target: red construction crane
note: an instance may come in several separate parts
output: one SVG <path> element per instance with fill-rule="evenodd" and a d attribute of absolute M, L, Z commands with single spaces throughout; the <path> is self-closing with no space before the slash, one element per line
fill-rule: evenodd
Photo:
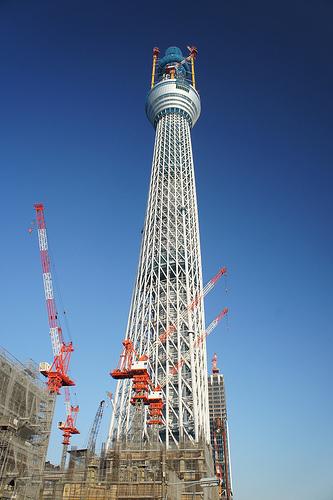
<path fill-rule="evenodd" d="M 48 378 L 47 383 L 49 392 L 56 392 L 60 395 L 60 388 L 64 386 L 74 386 L 75 382 L 68 377 L 68 370 L 71 353 L 73 352 L 72 342 L 66 343 L 63 340 L 61 328 L 57 324 L 57 314 L 55 306 L 51 273 L 46 227 L 43 211 L 44 207 L 42 203 L 34 205 L 36 210 L 37 220 L 38 236 L 41 260 L 45 295 L 48 315 L 54 360 L 51 366 L 46 363 L 41 363 L 40 368 L 40 372 Z"/>
<path fill-rule="evenodd" d="M 124 346 L 119 362 L 116 369 L 109 374 L 115 379 L 124 379 L 133 377 L 132 368 L 132 355 L 133 353 L 139 362 L 139 358 L 136 353 L 130 339 L 127 339 L 122 342 Z M 140 360 L 148 360 L 147 356 L 145 356 Z"/>
<path fill-rule="evenodd" d="M 69 386 L 74 386 L 75 382 L 69 378 L 68 373 L 69 363 L 71 354 L 74 350 L 71 342 L 67 343 L 64 342 L 62 332 L 57 320 L 58 314 L 56 310 L 54 296 L 52 280 L 46 228 L 44 214 L 44 207 L 42 203 L 34 205 L 36 210 L 37 220 L 38 237 L 42 268 L 44 288 L 47 308 L 54 361 L 51 367 L 48 363 L 40 363 L 40 372 L 47 377 L 48 391 L 60 394 L 60 388 L 64 386 L 64 393 L 67 417 L 66 422 L 59 422 L 58 426 L 63 432 L 63 450 L 61 464 L 63 469 L 65 465 L 67 448 L 72 434 L 80 434 L 75 426 L 79 407 L 70 405 Z"/>
<path fill-rule="evenodd" d="M 66 422 L 58 422 L 58 428 L 63 431 L 63 442 L 62 440 L 63 448 L 61 462 L 61 469 L 63 470 L 65 467 L 66 459 L 66 455 L 71 436 L 74 434 L 80 434 L 76 427 L 77 414 L 79 410 L 79 406 L 71 406 L 70 411 L 67 415 Z"/>
<path fill-rule="evenodd" d="M 151 384 L 152 390 L 148 395 L 149 411 L 149 419 L 146 423 L 152 425 L 154 424 L 159 425 L 163 424 L 162 418 L 163 404 L 164 406 L 163 399 L 163 395 L 161 385 L 154 388 Z"/>
<path fill-rule="evenodd" d="M 149 401 L 147 400 L 149 380 L 148 365 L 148 357 L 145 355 L 139 358 L 134 348 L 130 339 L 127 339 L 122 342 L 124 346 L 117 368 L 109 374 L 115 379 L 133 379 L 133 386 L 134 394 L 131 402 L 134 406 L 136 400 L 142 399 L 145 405 Z M 137 360 L 133 362 L 133 357 Z"/>
<path fill-rule="evenodd" d="M 132 406 L 141 401 L 145 405 L 149 405 L 150 419 L 147 423 L 150 424 L 162 424 L 161 415 L 162 417 L 163 403 L 161 387 L 154 388 L 151 382 L 148 370 L 148 358 L 145 354 L 143 357 L 139 358 L 134 348 L 130 339 L 126 339 L 123 343 L 124 347 L 117 368 L 109 374 L 115 379 L 133 379 L 133 394 L 131 402 Z M 150 386 L 152 390 L 148 395 L 149 387 Z"/>
<path fill-rule="evenodd" d="M 58 428 L 63 431 L 63 438 L 64 438 L 62 442 L 63 445 L 69 445 L 70 441 L 70 438 L 72 434 L 79 434 L 80 432 L 76 429 L 76 425 L 77 415 L 79 410 L 79 406 L 71 406 L 71 410 L 69 415 L 68 415 L 65 423 L 63 422 L 59 422 L 58 424 Z"/>

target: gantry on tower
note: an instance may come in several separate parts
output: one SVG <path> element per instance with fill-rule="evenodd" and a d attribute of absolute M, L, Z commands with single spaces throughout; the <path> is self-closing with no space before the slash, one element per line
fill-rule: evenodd
<path fill-rule="evenodd" d="M 177 47 L 169 47 L 157 66 L 158 49 L 154 49 L 153 75 L 151 88 L 146 99 L 146 115 L 156 131 L 149 192 L 137 272 L 134 287 L 125 339 L 130 340 L 136 353 L 141 360 L 147 360 L 152 386 L 161 388 L 163 403 L 158 430 L 160 440 L 168 447 L 184 442 L 210 442 L 206 344 L 204 338 L 205 326 L 203 296 L 202 270 L 196 192 L 190 131 L 199 117 L 201 108 L 200 97 L 195 87 L 193 60 L 197 52 L 193 46 L 190 50 L 190 56 L 185 58 Z M 112 441 L 129 440 L 138 430 L 142 440 L 150 439 L 149 412 L 147 403 L 140 408 L 141 416 L 138 417 L 133 398 L 133 379 L 121 377 L 118 381 L 114 401 L 114 409 L 111 419 L 107 448 L 109 449 Z"/>

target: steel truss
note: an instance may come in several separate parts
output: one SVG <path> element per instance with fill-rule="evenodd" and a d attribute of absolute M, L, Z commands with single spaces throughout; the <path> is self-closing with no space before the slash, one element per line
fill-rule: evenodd
<path fill-rule="evenodd" d="M 202 341 L 191 355 L 186 358 L 186 354 L 205 330 L 204 308 L 202 299 L 193 309 L 184 314 L 187 307 L 194 299 L 202 294 L 202 273 L 197 205 L 190 129 L 191 119 L 175 107 L 161 114 L 157 123 L 149 193 L 139 259 L 125 339 L 130 338 L 139 357 L 147 353 L 152 382 L 156 386 L 167 378 L 168 382 L 163 389 L 164 399 L 163 423 L 160 427 L 160 438 L 167 446 L 180 443 L 183 439 L 194 442 L 203 439 L 210 442 L 208 406 L 206 343 Z M 124 439 L 131 434 L 134 410 L 130 403 L 132 380 L 118 380 L 107 446 L 111 445 L 111 439 Z M 178 325 L 175 331 L 162 342 L 157 341 L 172 324 Z M 147 411 L 145 407 L 142 437 L 147 436 Z M 174 377 L 170 377 L 171 372 L 185 357 L 185 361 Z M 178 90 L 184 100 L 184 91 Z"/>

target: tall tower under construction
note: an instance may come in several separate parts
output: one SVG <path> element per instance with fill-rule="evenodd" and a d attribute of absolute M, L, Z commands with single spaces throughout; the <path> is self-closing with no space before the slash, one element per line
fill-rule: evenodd
<path fill-rule="evenodd" d="M 159 51 L 154 48 L 152 83 L 146 99 L 145 109 L 148 119 L 156 131 L 149 192 L 139 258 L 125 339 L 130 341 L 139 359 L 147 363 L 153 387 L 158 388 L 162 392 L 163 410 L 159 413 L 158 439 L 168 447 L 184 442 L 210 442 L 206 345 L 204 337 L 205 328 L 202 271 L 197 204 L 191 138 L 191 130 L 199 117 L 201 109 L 200 97 L 195 85 L 194 70 L 194 59 L 197 52 L 193 46 L 186 58 L 178 47 L 169 47 L 162 58 L 158 61 Z M 149 439 L 151 418 L 147 404 L 141 408 L 140 417 L 133 399 L 133 379 L 119 377 L 114 400 L 114 409 L 110 425 L 107 448 L 109 449 L 112 441 L 127 440 L 138 431 L 142 440 Z"/>
<path fill-rule="evenodd" d="M 81 497 L 108 500 L 166 500 L 191 500 L 196 499 L 215 500 L 222 497 L 220 479 L 215 477 L 210 442 L 207 359 L 205 338 L 228 310 L 224 311 L 205 329 L 203 298 L 225 272 L 222 268 L 203 288 L 197 205 L 190 131 L 200 115 L 200 97 L 195 87 L 194 61 L 197 51 L 193 46 L 186 58 L 177 47 L 170 47 L 160 60 L 158 48 L 154 49 L 151 87 L 146 99 L 146 114 L 156 132 L 148 199 L 137 271 L 123 348 L 118 366 L 110 373 L 117 381 L 117 388 L 111 400 L 113 408 L 107 443 L 100 456 L 75 450 L 71 451 L 70 463 L 66 474 L 48 471 L 46 487 L 53 481 L 54 487 L 44 490 L 44 500 L 54 496 L 54 492 L 63 491 L 62 500 Z"/>

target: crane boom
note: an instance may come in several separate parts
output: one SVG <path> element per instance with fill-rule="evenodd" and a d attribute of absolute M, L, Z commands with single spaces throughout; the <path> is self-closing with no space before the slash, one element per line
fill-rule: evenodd
<path fill-rule="evenodd" d="M 48 378 L 47 384 L 49 392 L 57 392 L 59 395 L 61 386 L 75 386 L 74 381 L 69 378 L 67 374 L 69 365 L 70 356 L 74 349 L 71 342 L 66 344 L 63 340 L 62 331 L 57 322 L 57 314 L 55 306 L 51 272 L 46 228 L 44 214 L 44 207 L 42 203 L 34 204 L 36 211 L 37 219 L 38 237 L 43 277 L 43 281 L 47 308 L 50 331 L 54 361 L 51 367 L 46 363 L 41 363 L 40 372 Z"/>
<path fill-rule="evenodd" d="M 209 292 L 215 285 L 219 280 L 223 274 L 226 275 L 226 268 L 224 268 L 219 270 L 219 271 L 205 286 L 201 294 L 196 296 L 192 301 L 184 310 L 180 316 L 179 320 L 169 326 L 169 328 L 162 333 L 154 343 L 150 350 L 148 354 L 148 358 L 150 357 L 156 346 L 156 344 L 164 343 L 167 338 L 172 336 L 172 335 L 177 329 L 182 320 L 186 318 L 188 312 L 192 311 Z"/>
<path fill-rule="evenodd" d="M 178 371 L 190 358 L 192 353 L 204 340 L 214 329 L 221 320 L 224 315 L 228 313 L 228 309 L 223 309 L 219 315 L 215 318 L 200 337 L 195 341 L 193 345 L 186 353 L 184 357 L 182 357 L 181 361 L 176 364 L 170 372 L 171 376 L 175 375 Z M 168 379 L 169 378 L 165 378 L 161 383 L 161 387 L 164 387 Z"/>
<path fill-rule="evenodd" d="M 212 322 L 201 336 L 194 342 L 193 346 L 189 349 L 184 357 L 175 365 L 171 371 L 169 376 L 164 378 L 161 382 L 157 387 L 153 388 L 153 391 L 148 394 L 148 401 L 150 404 L 149 408 L 151 417 L 147 423 L 152 424 L 162 424 L 162 419 L 161 421 L 162 416 L 163 402 L 161 389 L 165 387 L 166 383 L 172 379 L 172 378 L 185 363 L 185 362 L 189 360 L 193 352 L 204 340 L 214 329 L 220 321 L 224 315 L 228 313 L 228 309 L 224 309 Z"/>
<path fill-rule="evenodd" d="M 61 329 L 57 326 L 57 315 L 55 305 L 52 281 L 49 257 L 47 236 L 43 208 L 43 204 L 35 204 L 37 218 L 38 238 L 41 259 L 43 278 L 43 282 L 46 302 L 49 322 L 52 347 L 54 357 L 60 354 L 62 339 Z"/>
<path fill-rule="evenodd" d="M 87 449 L 93 451 L 95 450 L 97 436 L 99 431 L 103 415 L 103 409 L 105 401 L 106 400 L 102 400 L 96 413 L 95 417 L 91 431 L 88 444 Z"/>

